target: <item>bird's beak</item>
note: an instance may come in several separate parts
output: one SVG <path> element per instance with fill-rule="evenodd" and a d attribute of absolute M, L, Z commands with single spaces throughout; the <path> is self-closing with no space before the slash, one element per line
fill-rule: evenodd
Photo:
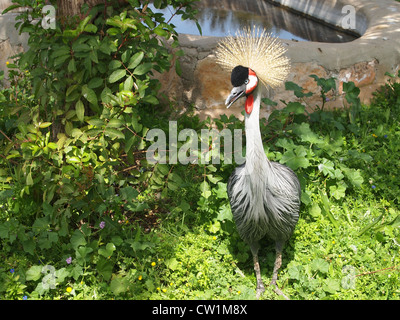
<path fill-rule="evenodd" d="M 245 92 L 245 86 L 242 86 L 238 87 L 234 87 L 231 91 L 230 95 L 228 97 L 225 102 L 225 104 L 227 107 L 228 108 L 236 101 L 243 96 L 244 96 Z"/>

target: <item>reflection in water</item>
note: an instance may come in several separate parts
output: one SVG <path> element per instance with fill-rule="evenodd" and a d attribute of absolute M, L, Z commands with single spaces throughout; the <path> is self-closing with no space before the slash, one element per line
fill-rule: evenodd
<path fill-rule="evenodd" d="M 202 29 L 202 36 L 221 36 L 234 35 L 237 29 L 241 29 L 246 26 L 256 26 L 264 28 L 279 38 L 284 39 L 303 41 L 332 42 L 348 42 L 358 38 L 354 36 L 337 30 L 333 28 L 299 15 L 273 5 L 264 0 L 224 0 L 220 1 L 210 0 L 201 0 L 198 5 L 199 12 L 197 18 Z M 183 21 L 178 17 L 174 17 L 171 22 L 175 25 L 178 33 L 198 35 L 200 34 L 194 21 Z M 151 6 L 152 11 L 162 12 L 168 21 L 174 11 L 173 7 L 168 7 L 162 10 L 158 10 Z"/>

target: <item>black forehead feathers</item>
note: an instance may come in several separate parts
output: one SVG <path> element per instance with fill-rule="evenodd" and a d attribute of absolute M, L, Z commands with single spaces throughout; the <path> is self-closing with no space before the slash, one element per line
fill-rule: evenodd
<path fill-rule="evenodd" d="M 249 70 L 247 67 L 245 67 L 238 65 L 240 66 L 236 66 L 232 71 L 231 76 L 231 82 L 234 87 L 237 87 L 243 85 L 248 78 Z"/>

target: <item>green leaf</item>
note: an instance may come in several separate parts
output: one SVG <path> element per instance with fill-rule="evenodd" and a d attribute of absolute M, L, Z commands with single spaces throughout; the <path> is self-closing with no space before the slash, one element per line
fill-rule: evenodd
<path fill-rule="evenodd" d="M 88 86 L 89 88 L 94 89 L 100 87 L 103 83 L 103 79 L 99 77 L 95 77 L 93 78 L 89 81 Z"/>
<path fill-rule="evenodd" d="M 207 181 L 203 181 L 200 185 L 200 189 L 201 193 L 202 196 L 207 199 L 211 194 L 210 187 Z"/>
<path fill-rule="evenodd" d="M 85 26 L 84 29 L 85 32 L 94 33 L 98 32 L 97 31 L 97 27 L 96 26 L 92 24 L 89 24 Z"/>
<path fill-rule="evenodd" d="M 19 4 L 14 4 L 10 6 L 9 6 L 5 9 L 3 10 L 2 14 L 5 14 L 10 11 L 17 8 L 19 8 L 22 6 Z"/>
<path fill-rule="evenodd" d="M 223 205 L 222 205 L 218 212 L 217 220 L 220 221 L 225 221 L 225 220 L 229 221 L 233 221 L 233 218 L 231 210 L 229 205 L 225 204 Z"/>
<path fill-rule="evenodd" d="M 172 271 L 176 270 L 177 267 L 179 263 L 178 262 L 176 258 L 169 258 L 171 259 L 166 259 L 164 262 L 167 268 L 171 269 Z"/>
<path fill-rule="evenodd" d="M 268 98 L 262 98 L 261 101 L 267 105 L 270 106 L 277 106 L 278 104 L 279 103 L 275 102 L 272 100 Z"/>
<path fill-rule="evenodd" d="M 300 265 L 296 265 L 298 266 L 293 266 L 288 269 L 288 272 L 289 276 L 291 279 L 300 280 L 302 276 L 303 272 L 303 267 Z"/>
<path fill-rule="evenodd" d="M 69 277 L 70 276 L 70 272 L 65 268 L 61 268 L 61 269 L 55 271 L 55 275 L 57 279 L 57 282 L 60 283 L 64 282 L 65 278 Z"/>
<path fill-rule="evenodd" d="M 130 77 L 127 77 L 124 83 L 124 90 L 128 91 L 132 90 L 134 82 L 132 76 L 128 76 Z"/>
<path fill-rule="evenodd" d="M 83 246 L 87 244 L 87 243 L 84 236 L 80 230 L 75 230 L 75 231 L 72 236 L 70 241 L 73 248 L 73 249 L 77 249 L 79 246 Z"/>
<path fill-rule="evenodd" d="M 310 165 L 309 161 L 306 156 L 307 152 L 303 146 L 299 146 L 294 150 L 290 150 L 285 152 L 282 157 L 280 161 L 281 163 L 285 164 L 291 168 L 292 170 L 296 170 L 299 168 L 306 168 Z"/>
<path fill-rule="evenodd" d="M 356 169 L 342 168 L 342 170 L 345 175 L 349 180 L 355 187 L 361 187 L 362 183 L 363 185 L 364 180 L 359 169 L 355 170 Z"/>
<path fill-rule="evenodd" d="M 155 96 L 151 95 L 146 95 L 143 99 L 143 101 L 151 104 L 156 105 L 160 102 L 158 100 Z"/>
<path fill-rule="evenodd" d="M 76 103 L 75 108 L 75 109 L 78 120 L 82 122 L 84 120 L 84 116 L 85 110 L 84 106 L 81 100 L 80 100 Z"/>
<path fill-rule="evenodd" d="M 43 267 L 42 266 L 38 266 L 34 265 L 34 266 L 27 270 L 26 275 L 26 280 L 29 281 L 35 281 L 39 280 L 42 276 L 42 274 L 41 272 Z"/>
<path fill-rule="evenodd" d="M 133 69 L 137 67 L 141 62 L 142 61 L 144 56 L 144 52 L 139 52 L 135 54 L 130 58 L 128 66 L 128 69 Z"/>
<path fill-rule="evenodd" d="M 52 123 L 50 122 L 41 122 L 43 123 L 39 123 L 39 128 L 43 128 L 41 129 L 49 127 Z"/>
<path fill-rule="evenodd" d="M 339 225 L 339 223 L 333 215 L 330 209 L 331 209 L 331 205 L 329 200 L 326 194 L 320 191 L 319 193 L 322 201 L 323 207 L 322 205 L 322 210 L 328 217 L 332 224 L 336 227 L 340 226 Z"/>
<path fill-rule="evenodd" d="M 221 224 L 219 220 L 215 219 L 211 222 L 210 223 L 208 227 L 208 231 L 212 233 L 216 233 L 220 231 L 221 229 Z"/>
<path fill-rule="evenodd" d="M 126 70 L 124 69 L 117 69 L 119 70 L 115 70 L 109 77 L 109 82 L 112 83 L 116 82 L 117 81 L 126 76 Z"/>
<path fill-rule="evenodd" d="M 91 60 L 92 61 L 97 64 L 98 63 L 98 59 L 97 50 L 92 50 L 91 52 L 90 50 L 89 56 Z"/>
<path fill-rule="evenodd" d="M 23 240 L 22 244 L 24 251 L 31 254 L 32 255 L 34 255 L 34 252 L 36 245 L 35 241 L 31 239 L 29 239 L 24 241 Z"/>
<path fill-rule="evenodd" d="M 285 138 L 279 138 L 275 144 L 276 146 L 281 147 L 287 150 L 291 150 L 295 148 L 295 144 L 294 144 L 293 140 L 289 140 Z"/>
<path fill-rule="evenodd" d="M 384 214 L 381 215 L 377 218 L 376 218 L 369 224 L 365 227 L 359 232 L 359 236 L 360 236 L 373 227 L 384 217 Z"/>
<path fill-rule="evenodd" d="M 312 95 L 312 92 L 306 93 L 308 94 L 303 93 L 303 91 L 304 89 L 296 84 L 296 83 L 289 81 L 285 83 L 285 89 L 289 91 L 294 91 L 295 96 L 299 98 L 306 97 L 308 97 Z"/>
<path fill-rule="evenodd" d="M 303 114 L 305 111 L 305 106 L 298 102 L 289 102 L 285 108 L 286 112 L 293 113 L 296 115 L 301 114 Z"/>
<path fill-rule="evenodd" d="M 199 21 L 195 21 L 197 28 L 200 34 L 201 36 L 202 34 L 202 30 L 201 25 L 197 22 Z"/>
<path fill-rule="evenodd" d="M 69 63 L 68 62 L 68 66 L 67 68 L 68 72 L 73 73 L 74 73 L 78 70 L 76 70 L 75 59 L 71 59 Z"/>
<path fill-rule="evenodd" d="M 29 172 L 26 178 L 26 185 L 29 186 L 33 185 L 33 181 L 31 172 Z"/>
<path fill-rule="evenodd" d="M 108 136 L 113 139 L 114 138 L 125 139 L 125 135 L 120 131 L 116 129 L 107 127 L 104 132 L 106 136 Z"/>
<path fill-rule="evenodd" d="M 47 145 L 47 147 L 53 150 L 57 149 L 57 144 L 52 142 L 49 142 Z"/>
<path fill-rule="evenodd" d="M 332 294 L 337 293 L 335 292 L 340 291 L 340 283 L 338 280 L 334 279 L 325 279 L 322 288 L 325 291 Z"/>
<path fill-rule="evenodd" d="M 168 37 L 169 33 L 164 29 L 163 29 L 161 25 L 159 25 L 152 31 L 158 35 L 165 38 Z"/>
<path fill-rule="evenodd" d="M 331 178 L 335 178 L 335 170 L 333 162 L 324 158 L 323 158 L 321 163 L 318 166 L 319 171 L 323 173 L 326 177 L 328 174 Z"/>
<path fill-rule="evenodd" d="M 0 238 L 4 239 L 8 238 L 9 233 L 9 229 L 6 223 L 2 223 L 4 224 L 0 224 Z"/>
<path fill-rule="evenodd" d="M 217 184 L 217 188 L 214 188 L 213 190 L 216 194 L 217 198 L 224 199 L 228 199 L 227 190 L 227 185 L 226 183 L 218 182 Z"/>
<path fill-rule="evenodd" d="M 41 218 L 37 218 L 32 226 L 32 230 L 37 234 L 42 231 L 48 229 L 49 221 L 48 217 L 43 217 Z"/>
<path fill-rule="evenodd" d="M 136 202 L 134 203 L 128 203 L 127 206 L 128 209 L 134 212 L 140 212 L 150 208 L 146 202 Z"/>
<path fill-rule="evenodd" d="M 72 50 L 78 53 L 79 52 L 86 52 L 91 50 L 91 47 L 88 45 L 84 43 L 74 42 L 72 45 Z"/>
<path fill-rule="evenodd" d="M 112 119 L 108 122 L 107 127 L 115 128 L 119 128 L 124 125 L 124 122 L 123 121 L 119 119 L 114 118 Z"/>
<path fill-rule="evenodd" d="M 96 105 L 97 105 L 97 96 L 95 92 L 91 89 L 87 86 L 89 85 L 83 85 L 82 88 L 82 94 L 85 99 L 90 103 Z"/>
<path fill-rule="evenodd" d="M 182 70 L 181 65 L 179 60 L 178 58 L 175 62 L 175 70 L 178 76 L 182 76 Z"/>
<path fill-rule="evenodd" d="M 101 93 L 101 97 L 100 95 L 102 103 L 109 103 L 111 102 L 111 98 L 112 94 L 111 89 L 107 87 L 104 87 L 103 91 Z"/>
<path fill-rule="evenodd" d="M 76 266 L 72 269 L 71 274 L 71 276 L 76 280 L 83 274 L 83 270 L 81 266 L 79 265 L 74 265 Z"/>
<path fill-rule="evenodd" d="M 106 258 L 109 258 L 113 253 L 116 249 L 115 245 L 112 243 L 107 243 L 107 244 L 105 248 L 103 247 L 99 248 L 98 253 Z"/>
<path fill-rule="evenodd" d="M 146 63 L 139 65 L 133 72 L 133 74 L 138 75 L 142 75 L 146 73 L 152 69 L 152 63 Z"/>
<path fill-rule="evenodd" d="M 321 213 L 321 210 L 318 204 L 314 202 L 312 206 L 309 211 L 310 215 L 314 217 L 318 217 Z"/>
<path fill-rule="evenodd" d="M 69 163 L 79 163 L 81 162 L 79 158 L 75 156 L 70 156 L 72 157 L 69 157 L 65 160 Z"/>
<path fill-rule="evenodd" d="M 335 199 L 340 200 L 340 199 L 345 197 L 346 193 L 347 185 L 342 181 L 341 181 L 336 185 L 330 186 L 330 193 Z"/>
<path fill-rule="evenodd" d="M 110 283 L 110 289 L 113 293 L 113 294 L 117 296 L 122 293 L 125 293 L 127 290 L 129 286 L 129 280 L 126 278 L 128 277 L 117 277 L 119 278 L 114 278 Z"/>
<path fill-rule="evenodd" d="M 136 241 L 132 240 L 134 241 L 128 241 L 126 242 L 130 243 L 131 248 L 135 251 L 141 251 L 151 247 L 150 243 L 146 242 L 140 242 Z"/>
<path fill-rule="evenodd" d="M 109 64 L 109 69 L 112 70 L 119 68 L 122 66 L 122 62 L 118 60 L 112 60 Z"/>
<path fill-rule="evenodd" d="M 139 132 L 142 130 L 143 126 L 144 125 L 140 124 L 138 116 L 134 114 L 132 117 L 131 123 L 134 130 L 134 131 L 138 133 Z"/>
<path fill-rule="evenodd" d="M 223 178 L 219 176 L 213 176 L 212 174 L 208 174 L 207 176 L 206 174 L 207 179 L 212 183 L 215 184 L 222 180 L 223 180 Z"/>
<path fill-rule="evenodd" d="M 83 265 L 85 262 L 89 261 L 90 257 L 89 254 L 94 251 L 93 250 L 91 247 L 81 246 L 80 247 L 76 249 L 75 254 L 76 252 L 76 258 L 79 264 Z"/>
<path fill-rule="evenodd" d="M 155 0 L 154 2 L 154 6 L 156 9 L 160 9 L 162 4 L 162 0 Z M 18 7 L 20 6 L 18 5 L 17 5 Z"/>
<path fill-rule="evenodd" d="M 121 198 L 130 202 L 132 202 L 136 199 L 139 194 L 139 193 L 137 190 L 130 186 L 126 186 L 128 187 L 121 188 L 120 191 Z"/>
<path fill-rule="evenodd" d="M 303 142 L 308 142 L 312 144 L 315 144 L 320 142 L 323 141 L 319 139 L 318 135 L 314 133 L 311 129 L 309 124 L 307 123 L 303 123 L 300 125 L 298 125 L 294 127 L 293 132 L 300 137 Z"/>
<path fill-rule="evenodd" d="M 310 265 L 313 271 L 319 271 L 323 273 L 327 273 L 329 269 L 329 263 L 323 259 L 319 258 L 317 258 L 312 261 Z"/>
<path fill-rule="evenodd" d="M 70 54 L 68 54 L 66 55 L 60 56 L 54 59 L 54 66 L 56 67 L 62 64 L 68 59 L 71 57 Z M 10 67 L 10 66 L 11 65 L 7 66 Z"/>

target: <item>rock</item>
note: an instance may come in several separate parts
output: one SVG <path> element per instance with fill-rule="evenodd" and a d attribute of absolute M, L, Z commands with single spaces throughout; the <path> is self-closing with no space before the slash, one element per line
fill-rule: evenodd
<path fill-rule="evenodd" d="M 379 63 L 375 60 L 370 61 L 358 63 L 348 68 L 340 70 L 338 77 L 339 83 L 339 93 L 342 94 L 343 92 L 343 83 L 346 82 L 350 82 L 350 81 L 354 82 L 357 87 L 361 88 L 365 86 L 373 84 L 375 80 L 376 76 L 376 65 Z"/>
<path fill-rule="evenodd" d="M 224 103 L 226 98 L 229 94 L 231 89 L 230 78 L 230 73 L 224 70 L 216 63 L 216 59 L 214 55 L 209 55 L 208 57 L 198 62 L 194 72 L 194 78 L 195 82 L 192 84 L 193 88 L 193 100 L 197 109 L 222 108 L 226 108 Z"/>

